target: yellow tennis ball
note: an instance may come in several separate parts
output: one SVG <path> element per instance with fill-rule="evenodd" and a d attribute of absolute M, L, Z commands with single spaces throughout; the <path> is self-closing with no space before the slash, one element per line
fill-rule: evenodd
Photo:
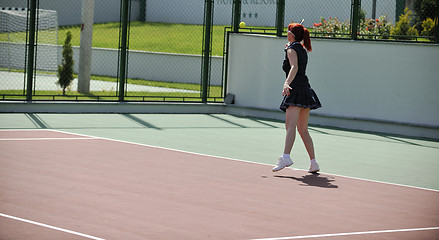
<path fill-rule="evenodd" d="M 245 22 L 240 22 L 239 26 L 240 28 L 244 28 L 245 26 Z"/>

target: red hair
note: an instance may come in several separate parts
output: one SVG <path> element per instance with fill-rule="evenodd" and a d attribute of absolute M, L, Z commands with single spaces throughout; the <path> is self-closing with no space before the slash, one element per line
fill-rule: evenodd
<path fill-rule="evenodd" d="M 303 39 L 304 43 L 304 46 L 307 50 L 311 52 L 312 50 L 311 44 L 310 35 L 309 31 L 303 25 L 296 23 L 292 23 L 288 25 L 288 30 L 292 32 L 294 34 L 295 38 L 296 41 L 301 42 Z"/>

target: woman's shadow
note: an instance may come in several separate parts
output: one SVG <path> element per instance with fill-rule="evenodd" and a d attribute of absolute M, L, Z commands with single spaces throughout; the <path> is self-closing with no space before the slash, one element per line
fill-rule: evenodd
<path fill-rule="evenodd" d="M 326 188 L 338 188 L 338 186 L 332 183 L 335 181 L 334 177 L 327 176 L 323 176 L 319 174 L 315 173 L 317 174 L 311 174 L 305 175 L 301 177 L 285 176 L 280 176 L 276 175 L 273 177 L 281 178 L 285 178 L 290 179 L 301 182 L 300 186 L 310 186 Z"/>

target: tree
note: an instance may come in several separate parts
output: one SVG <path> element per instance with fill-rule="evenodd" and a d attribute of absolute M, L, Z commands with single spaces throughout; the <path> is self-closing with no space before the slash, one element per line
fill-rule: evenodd
<path fill-rule="evenodd" d="M 439 31 L 438 21 L 438 17 L 437 15 L 439 11 L 439 0 L 415 0 L 414 5 L 415 17 L 414 21 L 417 28 L 419 32 L 424 32 L 423 35 L 430 36 L 439 35 L 438 31 Z M 432 20 L 433 22 L 433 26 L 431 26 Z M 438 39 L 435 40 L 438 41 Z"/>
<path fill-rule="evenodd" d="M 57 83 L 63 90 L 63 95 L 65 95 L 66 88 L 70 86 L 74 78 L 73 75 L 73 65 L 74 67 L 73 52 L 71 42 L 72 36 L 70 31 L 68 31 L 66 35 L 66 38 L 63 46 L 62 57 L 62 64 L 58 66 L 58 77 L 59 79 Z"/>
<path fill-rule="evenodd" d="M 419 23 L 421 23 L 427 19 L 428 18 L 435 19 L 437 13 L 437 9 L 439 6 L 439 2 L 436 0 L 415 0 L 414 5 L 414 9 Z"/>

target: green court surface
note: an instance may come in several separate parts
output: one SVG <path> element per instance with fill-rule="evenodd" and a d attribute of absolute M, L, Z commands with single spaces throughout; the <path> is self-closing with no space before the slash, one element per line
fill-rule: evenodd
<path fill-rule="evenodd" d="M 278 156 L 282 153 L 285 134 L 284 123 L 279 121 L 253 118 L 246 118 L 223 114 L 0 114 L 0 130 L 38 129 L 50 129 L 68 132 L 156 146 L 265 164 L 276 164 Z M 426 139 L 417 139 L 392 135 L 358 132 L 314 126 L 310 126 L 310 131 L 313 138 L 317 156 L 322 172 L 352 177 L 425 188 L 439 190 L 439 142 Z M 308 169 L 308 156 L 298 134 L 292 153 L 294 168 L 303 169 Z M 267 165 L 267 175 L 271 174 L 271 167 Z M 73 151 L 64 154 L 75 154 Z M 121 159 L 122 162 L 130 159 Z"/>

